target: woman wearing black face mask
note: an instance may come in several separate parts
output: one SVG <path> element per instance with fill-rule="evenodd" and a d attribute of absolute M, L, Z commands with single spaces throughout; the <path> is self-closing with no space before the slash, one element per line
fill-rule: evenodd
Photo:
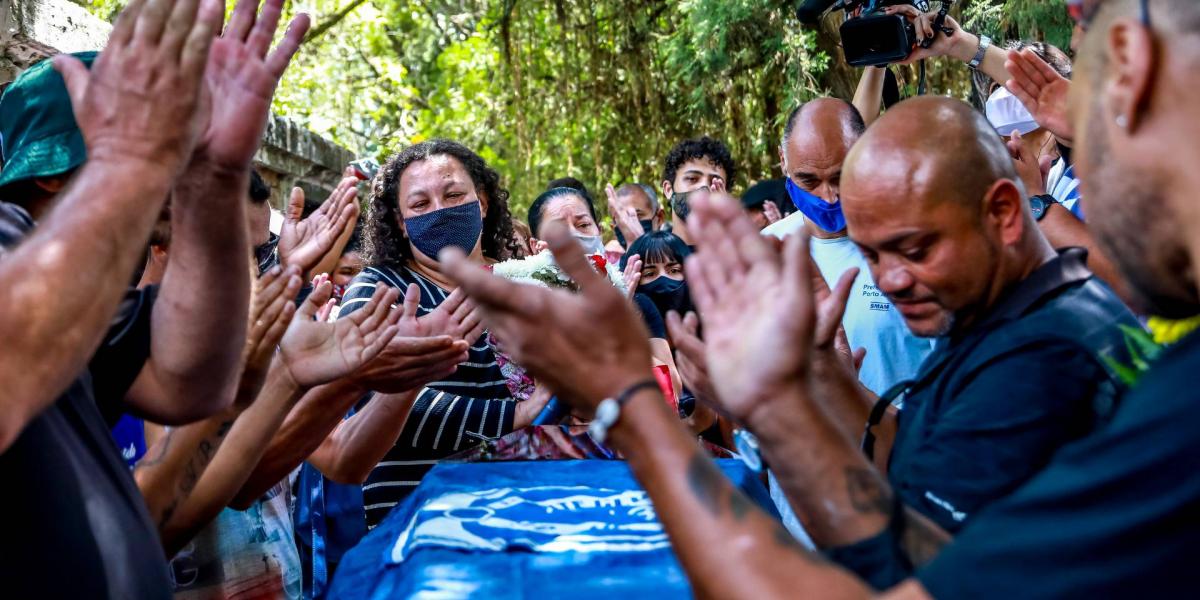
<path fill-rule="evenodd" d="M 441 273 L 438 255 L 445 248 L 456 247 L 481 264 L 503 261 L 517 254 L 507 202 L 509 193 L 500 186 L 499 175 L 476 154 L 460 144 L 446 140 L 432 140 L 412 146 L 389 159 L 375 179 L 364 229 L 364 257 L 367 267 L 346 287 L 340 319 L 365 305 L 379 283 L 403 290 L 414 284 L 420 291 L 418 317 L 426 317 L 450 297 L 456 286 Z M 377 524 L 397 502 L 404 498 L 433 466 L 433 462 L 477 443 L 474 436 L 499 437 L 530 423 L 542 407 L 536 401 L 514 402 L 485 335 L 466 340 L 470 347 L 468 361 L 459 364 L 456 371 L 418 391 L 405 420 L 391 414 L 388 426 L 370 427 L 373 436 L 390 437 L 382 446 L 395 443 L 367 477 L 362 490 L 368 526 Z M 390 416 L 378 406 L 402 405 L 393 395 L 375 395 L 353 418 L 381 418 Z M 431 336 L 449 332 L 435 331 L 434 318 L 425 321 Z"/>
<path fill-rule="evenodd" d="M 650 233 L 641 237 L 630 246 L 626 256 L 638 255 L 642 261 L 642 274 L 638 287 L 638 293 L 648 296 L 663 316 L 673 310 L 681 315 L 693 310 L 685 279 L 683 265 L 691 250 L 681 239 L 669 232 L 660 231 Z"/>
<path fill-rule="evenodd" d="M 635 302 L 644 315 L 653 312 L 650 320 L 657 318 L 661 321 L 671 310 L 683 315 L 694 309 L 687 288 L 683 267 L 685 259 L 691 254 L 690 248 L 679 238 L 670 232 L 658 231 L 641 236 L 630 246 L 625 257 L 639 257 L 642 261 L 642 272 L 635 297 Z M 690 391 L 684 388 L 680 397 L 680 413 L 696 433 L 705 432 L 708 439 L 718 444 L 722 443 L 719 431 L 710 436 L 706 432 L 716 424 L 716 414 L 706 406 L 697 405 Z M 663 339 L 669 356 L 672 349 L 667 341 Z M 626 265 L 623 258 L 622 269 Z"/>

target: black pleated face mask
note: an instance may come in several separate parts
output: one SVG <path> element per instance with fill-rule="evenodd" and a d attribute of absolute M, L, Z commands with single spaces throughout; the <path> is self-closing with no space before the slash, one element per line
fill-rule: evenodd
<path fill-rule="evenodd" d="M 682 316 L 693 309 L 686 281 L 676 280 L 665 276 L 661 276 L 651 282 L 638 285 L 637 291 L 648 296 L 665 318 L 669 311 L 675 311 Z"/>

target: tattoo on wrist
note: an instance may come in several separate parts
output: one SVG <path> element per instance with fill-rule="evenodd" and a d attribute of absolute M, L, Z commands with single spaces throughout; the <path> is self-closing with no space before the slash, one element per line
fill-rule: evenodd
<path fill-rule="evenodd" d="M 851 505 L 859 514 L 879 514 L 891 516 L 892 512 L 892 494 L 881 474 L 871 468 L 847 467 L 845 472 L 847 491 Z"/>

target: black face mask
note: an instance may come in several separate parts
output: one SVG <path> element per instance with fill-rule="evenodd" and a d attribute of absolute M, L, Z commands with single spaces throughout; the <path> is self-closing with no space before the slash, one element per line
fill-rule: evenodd
<path fill-rule="evenodd" d="M 654 231 L 653 224 L 653 220 L 638 220 L 643 230 L 644 234 L 648 234 Z M 623 247 L 627 249 L 629 245 L 623 235 L 619 227 L 615 229 L 615 236 L 618 242 Z"/>
<path fill-rule="evenodd" d="M 677 193 L 672 195 L 671 200 L 672 213 L 680 218 L 681 221 L 685 222 L 690 214 L 690 207 L 688 199 L 691 192 Z"/>
<path fill-rule="evenodd" d="M 686 282 L 677 280 L 665 276 L 661 276 L 648 283 L 639 285 L 637 291 L 644 294 L 651 299 L 664 318 L 672 310 L 683 316 L 688 312 L 694 310 L 692 304 Z"/>

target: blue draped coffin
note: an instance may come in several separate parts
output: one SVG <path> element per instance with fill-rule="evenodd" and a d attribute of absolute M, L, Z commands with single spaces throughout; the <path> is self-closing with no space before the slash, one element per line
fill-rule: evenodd
<path fill-rule="evenodd" d="M 386 598 L 471 598 L 512 599 L 570 597 L 574 599 L 690 598 L 690 587 L 649 501 L 624 461 L 597 460 L 442 463 L 427 475 L 418 489 L 343 558 L 328 597 L 339 599 Z M 717 460 L 721 469 L 753 499 L 771 513 L 775 511 L 761 482 L 739 460 Z"/>

